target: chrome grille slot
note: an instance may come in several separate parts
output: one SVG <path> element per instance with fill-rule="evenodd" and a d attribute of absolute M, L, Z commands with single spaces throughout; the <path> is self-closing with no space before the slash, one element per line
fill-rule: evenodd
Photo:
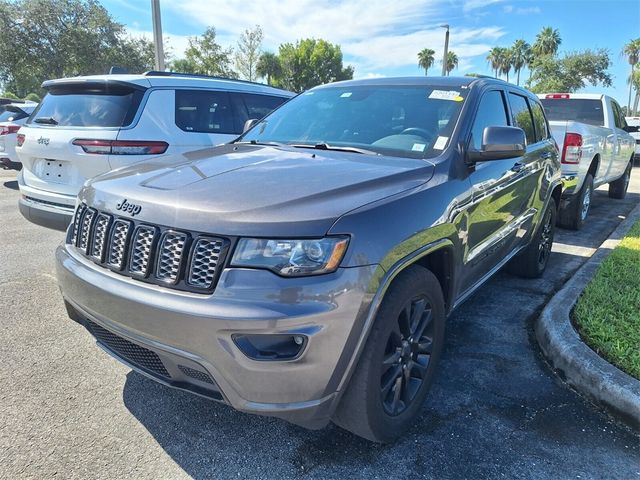
<path fill-rule="evenodd" d="M 131 223 L 125 220 L 120 219 L 115 221 L 111 234 L 111 238 L 108 253 L 107 264 L 111 267 L 120 270 L 124 267 L 124 262 L 127 257 L 126 252 L 127 243 L 131 228 Z"/>
<path fill-rule="evenodd" d="M 82 218 L 80 229 L 78 235 L 77 244 L 78 248 L 82 249 L 87 254 L 89 248 L 91 236 L 91 229 L 93 225 L 93 221 L 96 215 L 96 210 L 88 208 Z"/>
<path fill-rule="evenodd" d="M 91 256 L 100 262 L 102 262 L 104 258 L 105 247 L 107 242 L 107 234 L 111 221 L 111 217 L 101 212 L 96 219 L 93 234 L 93 239 L 91 247 Z"/>
<path fill-rule="evenodd" d="M 72 230 L 71 231 L 71 236 L 68 242 L 73 245 L 77 245 L 77 238 L 81 220 L 83 214 L 86 209 L 86 204 L 81 203 L 76 210 L 74 217 Z"/>
<path fill-rule="evenodd" d="M 187 235 L 181 232 L 167 231 L 164 234 L 160 242 L 157 266 L 156 269 L 156 278 L 167 283 L 176 283 L 178 280 L 186 243 L 187 241 Z"/>
<path fill-rule="evenodd" d="M 194 244 L 191 255 L 191 261 L 189 267 L 187 283 L 197 288 L 208 289 L 212 287 L 215 278 L 216 270 L 224 244 L 221 239 L 207 238 L 200 238 Z"/>
<path fill-rule="evenodd" d="M 149 266 L 151 262 L 152 250 L 154 246 L 156 234 L 156 230 L 155 227 L 145 225 L 141 225 L 135 231 L 132 242 L 129 272 L 135 275 L 146 276 L 149 272 Z"/>

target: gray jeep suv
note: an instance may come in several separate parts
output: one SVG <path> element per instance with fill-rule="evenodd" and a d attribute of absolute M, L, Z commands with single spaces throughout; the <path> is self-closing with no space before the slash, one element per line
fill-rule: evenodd
<path fill-rule="evenodd" d="M 96 177 L 82 189 L 66 242 L 57 249 L 57 275 L 70 317 L 84 325 L 106 351 L 139 372 L 162 383 L 227 403 L 242 411 L 275 416 L 309 428 L 320 428 L 331 421 L 365 438 L 381 442 L 391 441 L 407 429 L 422 406 L 443 348 L 446 317 L 503 265 L 523 277 L 539 277 L 545 268 L 553 239 L 556 211 L 561 192 L 558 154 L 538 99 L 519 87 L 493 79 L 428 77 L 348 81 L 314 88 L 289 101 L 230 144 L 150 161 Z"/>

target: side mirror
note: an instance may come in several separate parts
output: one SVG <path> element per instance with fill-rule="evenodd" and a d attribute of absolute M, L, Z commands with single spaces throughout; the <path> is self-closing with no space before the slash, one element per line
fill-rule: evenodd
<path fill-rule="evenodd" d="M 257 124 L 259 120 L 257 119 L 249 119 L 244 123 L 243 130 L 243 134 L 249 130 L 255 125 Z"/>
<path fill-rule="evenodd" d="M 484 129 L 483 134 L 482 147 L 480 151 L 474 150 L 469 150 L 467 154 L 468 163 L 474 163 L 480 161 L 484 161 L 499 160 L 523 156 L 526 150 L 526 139 L 524 131 L 520 128 L 507 126 L 491 126 Z"/>

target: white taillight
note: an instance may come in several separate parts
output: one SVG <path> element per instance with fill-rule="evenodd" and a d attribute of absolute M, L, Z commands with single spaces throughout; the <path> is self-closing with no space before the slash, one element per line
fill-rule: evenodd
<path fill-rule="evenodd" d="M 577 164 L 581 161 L 583 139 L 581 135 L 576 133 L 566 133 L 565 136 L 562 155 L 561 159 L 561 163 L 566 164 Z"/>

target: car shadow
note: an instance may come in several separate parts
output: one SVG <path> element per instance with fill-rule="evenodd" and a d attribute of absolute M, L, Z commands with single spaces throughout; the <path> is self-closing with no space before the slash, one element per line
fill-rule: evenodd
<path fill-rule="evenodd" d="M 3 185 L 6 189 L 7 188 L 14 190 L 19 190 L 19 188 L 17 180 L 13 180 L 15 181 L 8 181 L 3 183 Z"/>

